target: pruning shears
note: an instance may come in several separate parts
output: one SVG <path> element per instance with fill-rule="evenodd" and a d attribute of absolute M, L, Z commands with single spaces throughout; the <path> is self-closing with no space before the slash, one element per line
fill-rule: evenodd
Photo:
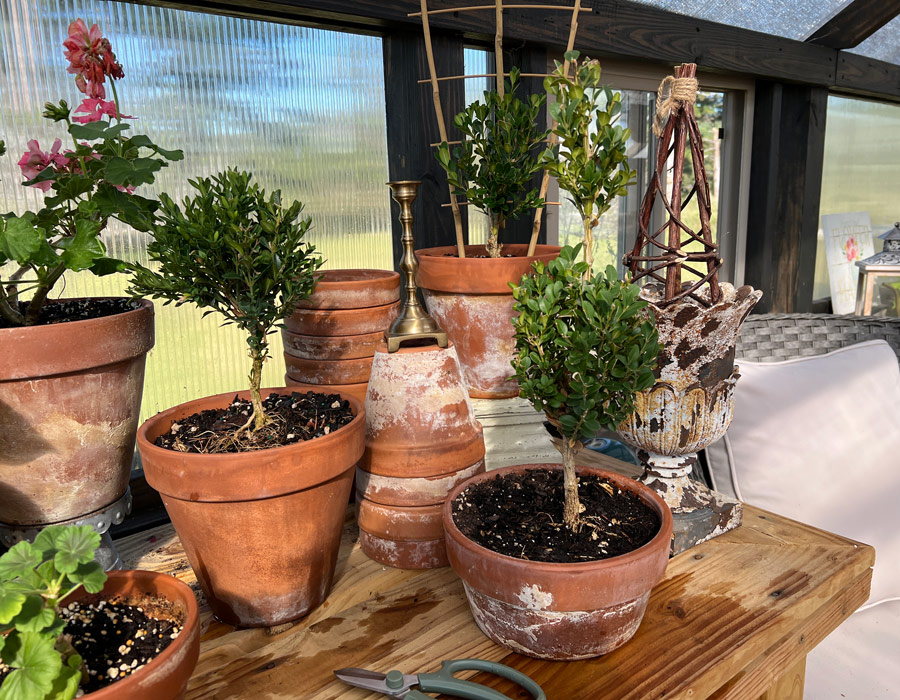
<path fill-rule="evenodd" d="M 424 692 L 441 693 L 471 700 L 510 700 L 506 695 L 481 684 L 455 678 L 454 673 L 465 670 L 482 671 L 503 677 L 514 682 L 529 692 L 534 700 L 546 700 L 546 696 L 540 686 L 526 675 L 508 666 L 480 659 L 443 660 L 440 671 L 433 673 L 405 674 L 397 670 L 382 673 L 359 668 L 346 668 L 334 671 L 335 676 L 344 682 L 354 686 L 382 693 L 390 697 L 405 700 L 435 700 Z M 418 685 L 418 691 L 412 687 Z"/>

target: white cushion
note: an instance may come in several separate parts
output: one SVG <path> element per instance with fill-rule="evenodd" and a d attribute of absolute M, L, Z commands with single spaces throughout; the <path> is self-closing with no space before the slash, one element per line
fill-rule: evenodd
<path fill-rule="evenodd" d="M 874 546 L 877 554 L 870 603 L 900 596 L 900 373 L 896 356 L 887 343 L 879 339 L 854 345 L 827 354 L 773 363 L 758 363 L 738 360 L 741 377 L 736 386 L 734 419 L 725 437 L 706 450 L 715 489 L 745 502 Z"/>
<path fill-rule="evenodd" d="M 883 603 L 873 608 L 857 611 L 808 654 L 804 696 L 809 700 L 896 700 L 900 695 L 900 600 Z"/>

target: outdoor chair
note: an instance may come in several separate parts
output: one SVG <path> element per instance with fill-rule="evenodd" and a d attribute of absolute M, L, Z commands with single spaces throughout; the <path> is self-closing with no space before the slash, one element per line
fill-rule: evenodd
<path fill-rule="evenodd" d="M 900 355 L 900 319 L 808 314 L 750 315 L 743 327 L 735 353 L 742 377 L 736 386 L 734 419 L 725 437 L 705 450 L 712 487 L 757 506 L 876 547 L 876 561 L 869 600 L 808 655 L 804 697 L 814 700 L 896 698 L 900 664 L 900 510 L 895 506 L 900 484 Z"/>

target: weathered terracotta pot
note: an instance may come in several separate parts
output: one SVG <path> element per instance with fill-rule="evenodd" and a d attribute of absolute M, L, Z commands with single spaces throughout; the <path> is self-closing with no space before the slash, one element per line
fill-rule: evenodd
<path fill-rule="evenodd" d="M 422 291 L 428 311 L 446 332 L 457 348 L 470 396 L 474 398 L 510 398 L 518 395 L 518 384 L 510 378 L 514 373 L 510 363 L 514 355 L 513 298 L 509 283 L 516 283 L 529 272 L 534 261 L 548 261 L 557 257 L 562 248 L 555 246 L 537 245 L 534 256 L 526 257 L 527 245 L 509 244 L 502 247 L 504 257 L 493 259 L 485 257 L 485 246 L 466 246 L 466 258 L 457 258 L 455 245 L 415 251 L 419 263 L 417 282 Z"/>
<path fill-rule="evenodd" d="M 383 343 L 375 353 L 366 399 L 366 449 L 359 467 L 372 474 L 393 477 L 416 478 L 446 475 L 474 464 L 484 457 L 485 449 L 481 425 L 475 418 L 463 380 L 455 348 L 452 343 L 443 349 L 436 346 L 402 347 L 398 352 L 389 353 Z"/>
<path fill-rule="evenodd" d="M 480 459 L 475 464 L 449 474 L 430 477 L 410 478 L 383 476 L 372 474 L 358 467 L 356 473 L 356 485 L 358 498 L 365 498 L 378 504 L 401 506 L 418 506 L 442 504 L 451 490 L 458 484 L 470 477 L 485 471 L 484 459 Z"/>
<path fill-rule="evenodd" d="M 369 380 L 372 363 L 372 357 L 365 358 L 338 360 L 313 360 L 294 357 L 284 352 L 287 375 L 295 380 L 310 384 L 323 385 L 364 383 Z"/>
<path fill-rule="evenodd" d="M 298 308 L 321 309 L 339 309 L 362 308 L 392 304 L 400 299 L 400 274 L 394 271 L 374 269 L 338 269 L 324 271 L 318 274 L 317 284 L 312 295 L 298 304 Z"/>
<path fill-rule="evenodd" d="M 109 571 L 107 581 L 102 591 L 96 594 L 88 594 L 82 589 L 66 599 L 63 604 L 70 602 L 110 599 L 115 596 L 129 604 L 146 605 L 148 597 L 166 600 L 175 608 L 174 612 L 183 623 L 183 630 L 163 652 L 145 666 L 111 685 L 83 696 L 93 700 L 178 700 L 185 697 L 187 685 L 199 658 L 200 626 L 198 606 L 193 591 L 184 583 L 170 575 L 157 572 L 137 571 Z"/>
<path fill-rule="evenodd" d="M 0 329 L 1 360 L 0 365 L 0 522 L 21 526 L 41 526 L 84 516 L 110 505 L 124 494 L 130 474 L 141 402 L 146 354 L 154 343 L 153 304 L 143 300 L 135 310 L 101 318 L 32 327 Z"/>
<path fill-rule="evenodd" d="M 359 540 L 360 546 L 364 553 L 372 559 L 384 565 L 402 569 L 429 569 L 445 567 L 449 564 L 444 536 L 434 540 L 412 541 L 403 541 L 381 538 L 360 528 Z"/>
<path fill-rule="evenodd" d="M 391 506 L 374 503 L 366 499 L 362 499 L 357 502 L 358 519 L 359 527 L 374 535 L 386 539 L 409 541 L 434 540 L 443 538 L 443 533 L 441 516 L 443 503 L 418 506 Z"/>
<path fill-rule="evenodd" d="M 285 353 L 298 358 L 327 361 L 363 358 L 371 358 L 379 344 L 384 340 L 384 330 L 360 335 L 340 336 L 321 336 L 303 335 L 282 329 L 282 339 Z"/>
<path fill-rule="evenodd" d="M 389 304 L 365 308 L 331 309 L 296 309 L 292 315 L 285 320 L 285 328 L 292 333 L 317 336 L 352 336 L 385 331 L 400 313 L 401 302 L 397 301 Z"/>
<path fill-rule="evenodd" d="M 290 390 L 300 392 L 316 391 L 330 394 L 335 393 L 344 396 L 351 396 L 364 405 L 368 382 L 364 382 L 355 384 L 335 384 L 323 385 L 313 384 L 297 381 L 285 374 L 285 384 Z"/>
<path fill-rule="evenodd" d="M 532 464 L 502 468 L 478 475 L 457 486 L 449 496 L 443 510 L 443 521 L 450 564 L 463 581 L 476 623 L 491 640 L 517 652 L 544 659 L 569 660 L 589 658 L 607 653 L 627 642 L 638 629 L 652 588 L 661 578 L 666 568 L 673 525 L 670 510 L 661 499 L 647 487 L 622 475 L 594 468 L 579 467 L 579 473 L 597 475 L 608 479 L 624 491 L 634 492 L 661 517 L 661 529 L 649 543 L 627 554 L 600 561 L 564 564 L 529 561 L 502 555 L 480 546 L 463 535 L 453 522 L 451 502 L 470 485 L 505 474 L 530 469 L 561 469 L 560 465 Z"/>
<path fill-rule="evenodd" d="M 300 618 L 323 601 L 330 588 L 355 466 L 364 449 L 365 415 L 361 402 L 345 394 L 356 416 L 351 423 L 326 436 L 288 446 L 235 454 L 188 454 L 157 447 L 152 441 L 168 430 L 173 422 L 200 411 L 228 406 L 235 391 L 185 403 L 161 413 L 145 422 L 138 431 L 138 444 L 147 480 L 160 494 L 188 558 L 217 618 L 237 626 L 272 626 Z M 290 389 L 264 389 L 263 395 L 273 392 L 290 393 Z M 250 392 L 237 393 L 246 399 Z"/>

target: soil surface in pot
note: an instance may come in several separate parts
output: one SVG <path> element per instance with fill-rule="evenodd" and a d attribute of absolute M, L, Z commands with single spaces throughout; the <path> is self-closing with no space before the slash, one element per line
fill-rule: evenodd
<path fill-rule="evenodd" d="M 354 417 L 349 403 L 338 395 L 312 392 L 295 392 L 289 395 L 273 393 L 263 400 L 263 406 L 269 422 L 259 430 L 242 430 L 252 413 L 251 401 L 236 397 L 227 408 L 206 410 L 181 419 L 171 425 L 170 431 L 155 439 L 156 446 L 183 452 L 220 454 L 250 451 L 284 446 L 326 435 L 351 422 Z"/>
<path fill-rule="evenodd" d="M 132 299 L 94 299 L 88 298 L 68 300 L 61 302 L 49 301 L 43 307 L 35 325 L 46 325 L 99 318 L 118 314 L 137 309 L 141 307 L 140 301 Z M 0 328 L 9 328 L 20 327 L 0 317 Z M 23 302 L 19 304 L 19 311 L 24 314 L 27 310 L 27 304 Z"/>
<path fill-rule="evenodd" d="M 465 489 L 452 503 L 453 521 L 461 532 L 476 543 L 497 553 L 521 559 L 544 562 L 569 563 L 599 560 L 631 552 L 649 542 L 658 532 L 661 524 L 658 515 L 636 495 L 621 490 L 608 480 L 588 475 L 579 476 L 579 496 L 584 509 L 582 516 L 584 523 L 579 532 L 574 532 L 563 524 L 564 491 L 562 470 L 536 470 L 506 475 L 474 484 Z"/>
<path fill-rule="evenodd" d="M 165 599 L 149 598 L 140 605 L 132 605 L 116 598 L 108 600 L 97 600 L 89 603 L 73 602 L 59 610 L 60 616 L 65 622 L 65 633 L 70 636 L 72 645 L 83 660 L 83 672 L 79 687 L 85 694 L 101 689 L 137 671 L 165 650 L 183 630 L 183 616 Z M 0 663 L 0 683 L 10 670 Z"/>

